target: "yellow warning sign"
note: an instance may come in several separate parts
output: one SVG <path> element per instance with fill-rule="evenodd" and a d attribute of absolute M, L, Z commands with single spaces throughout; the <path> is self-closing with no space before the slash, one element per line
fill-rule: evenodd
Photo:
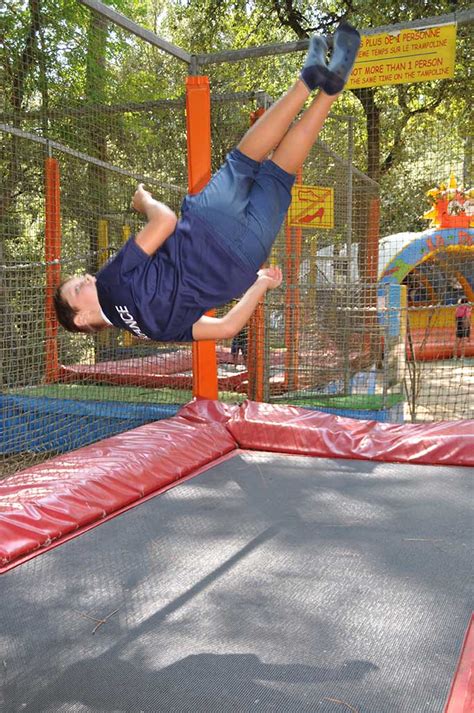
<path fill-rule="evenodd" d="M 330 187 L 312 186 L 306 186 L 295 184 L 292 190 L 292 202 L 289 208 L 287 222 L 289 226 L 293 227 L 330 229 L 334 227 L 334 189 Z"/>
<path fill-rule="evenodd" d="M 454 76 L 456 40 L 456 23 L 417 29 L 407 29 L 394 33 L 375 34 L 363 36 L 360 50 L 348 84 L 348 88 L 357 88 L 445 79 Z"/>

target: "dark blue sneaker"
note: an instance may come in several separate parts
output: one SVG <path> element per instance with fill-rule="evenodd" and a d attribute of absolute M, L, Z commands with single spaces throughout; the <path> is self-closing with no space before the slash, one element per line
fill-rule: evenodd
<path fill-rule="evenodd" d="M 327 94 L 333 95 L 341 91 L 344 87 L 348 80 L 355 62 L 361 42 L 361 38 L 359 33 L 354 27 L 344 22 L 339 25 L 334 35 L 332 55 L 327 70 L 325 80 L 319 85 Z"/>
<path fill-rule="evenodd" d="M 301 72 L 300 77 L 310 91 L 312 91 L 321 85 L 321 83 L 327 79 L 328 69 L 326 63 L 326 56 L 328 48 L 326 41 L 323 36 L 315 35 L 310 39 L 308 54 L 305 63 Z"/>

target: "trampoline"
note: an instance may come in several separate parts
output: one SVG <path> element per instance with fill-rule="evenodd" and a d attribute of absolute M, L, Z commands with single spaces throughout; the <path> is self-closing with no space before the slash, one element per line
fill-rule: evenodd
<path fill-rule="evenodd" d="M 157 711 L 165 713 L 247 711 L 325 713 L 440 713 L 466 713 L 473 692 L 469 660 L 473 638 L 467 634 L 471 611 L 469 585 L 473 528 L 471 503 L 474 450 L 474 422 L 401 425 L 357 421 L 290 407 L 247 402 L 240 407 L 196 400 L 170 420 L 149 424 L 29 469 L 1 484 L 0 533 L 4 711 L 21 711 Z"/>
<path fill-rule="evenodd" d="M 68 383 L 81 381 L 115 385 L 136 386 L 154 388 L 170 388 L 180 390 L 191 390 L 193 386 L 192 365 L 192 353 L 190 348 L 164 354 L 155 354 L 148 356 L 98 362 L 94 364 L 81 364 L 61 365 L 59 371 L 60 381 Z M 247 370 L 238 372 L 225 367 L 233 361 L 228 347 L 220 347 L 215 350 L 220 373 L 218 377 L 219 390 L 238 390 L 248 378 Z"/>

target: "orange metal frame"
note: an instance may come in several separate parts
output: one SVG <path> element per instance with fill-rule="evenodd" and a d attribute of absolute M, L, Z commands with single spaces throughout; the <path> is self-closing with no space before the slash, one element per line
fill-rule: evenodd
<path fill-rule="evenodd" d="M 285 391 L 298 389 L 298 382 L 299 338 L 300 310 L 299 275 L 301 261 L 302 245 L 302 229 L 298 227 L 289 227 L 287 216 L 285 229 L 286 239 L 286 279 L 285 302 L 285 366 L 284 387 Z M 296 173 L 296 185 L 302 185 L 302 167 Z"/>
<path fill-rule="evenodd" d="M 259 303 L 250 321 L 249 328 L 248 351 L 248 379 L 249 389 L 248 396 L 254 401 L 264 402 L 264 370 L 265 348 L 265 316 L 263 303 Z M 262 115 L 265 111 L 264 107 L 260 107 L 250 114 L 250 125 L 252 126 Z"/>
<path fill-rule="evenodd" d="M 249 324 L 248 353 L 248 378 L 249 390 L 248 397 L 254 401 L 264 402 L 264 355 L 265 333 L 265 324 L 264 307 L 263 302 L 258 304 Z"/>
<path fill-rule="evenodd" d="M 45 161 L 45 251 L 46 273 L 45 316 L 45 379 L 47 384 L 57 381 L 59 375 L 58 346 L 57 334 L 58 330 L 58 325 L 55 314 L 53 300 L 54 291 L 60 283 L 61 233 L 60 208 L 60 182 L 59 165 L 56 159 L 48 157 Z"/>
<path fill-rule="evenodd" d="M 207 183 L 211 176 L 211 141 L 210 118 L 210 90 L 208 76 L 188 76 L 186 83 L 186 115 L 188 158 L 188 189 L 191 194 L 198 193 Z M 211 399 L 218 399 L 218 387 L 216 349 L 215 341 L 200 341 L 193 343 L 193 396 Z"/>

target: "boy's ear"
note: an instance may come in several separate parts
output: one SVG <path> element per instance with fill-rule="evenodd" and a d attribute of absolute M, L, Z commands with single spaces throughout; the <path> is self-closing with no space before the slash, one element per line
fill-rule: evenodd
<path fill-rule="evenodd" d="M 82 311 L 75 314 L 74 318 L 74 322 L 76 326 L 81 328 L 87 326 L 88 326 L 88 313 Z"/>

